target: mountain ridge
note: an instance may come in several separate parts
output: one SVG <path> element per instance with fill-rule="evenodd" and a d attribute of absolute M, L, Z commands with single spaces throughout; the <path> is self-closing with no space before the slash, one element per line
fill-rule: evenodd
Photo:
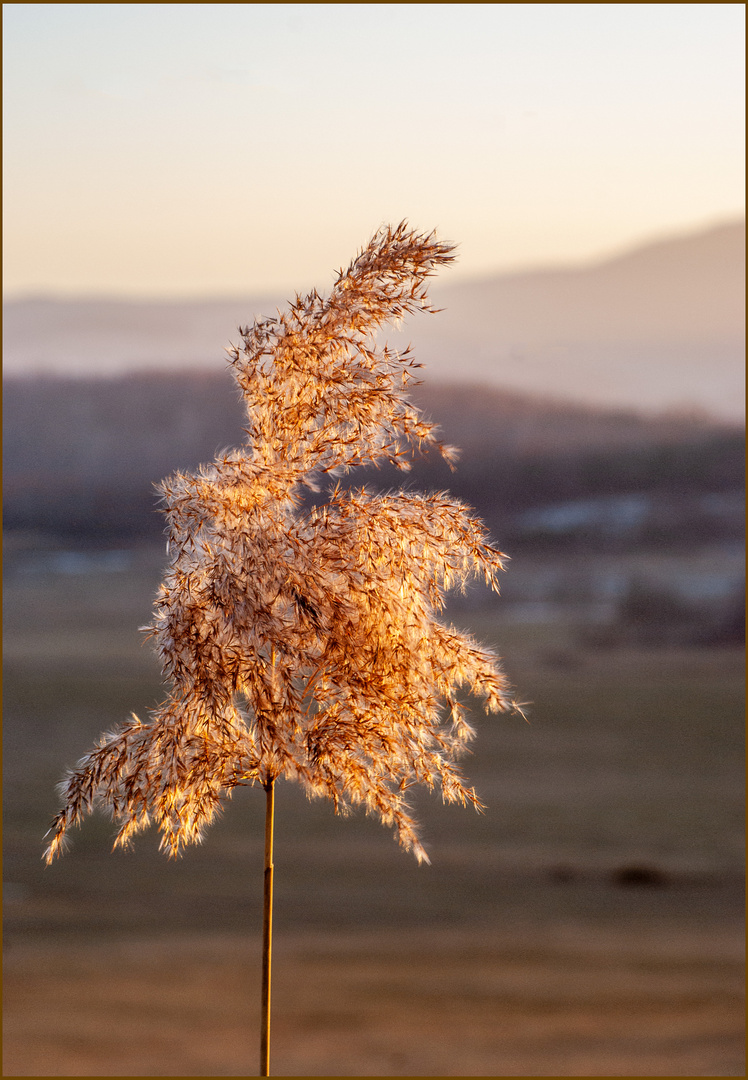
<path fill-rule="evenodd" d="M 656 239 L 591 264 L 504 273 L 467 281 L 435 280 L 431 289 L 434 306 L 445 309 L 434 317 L 410 319 L 406 329 L 385 335 L 394 348 L 403 348 L 410 342 L 429 382 L 472 382 L 598 406 L 656 412 L 671 409 L 697 409 L 733 422 L 743 416 L 744 372 L 745 227 L 742 221 L 713 226 L 687 235 Z M 23 298 L 4 302 L 4 368 L 6 377 L 39 376 L 44 371 L 77 376 L 109 376 L 131 370 L 193 368 L 217 369 L 223 358 L 222 345 L 238 338 L 237 327 L 286 305 L 281 295 L 183 300 Z"/>

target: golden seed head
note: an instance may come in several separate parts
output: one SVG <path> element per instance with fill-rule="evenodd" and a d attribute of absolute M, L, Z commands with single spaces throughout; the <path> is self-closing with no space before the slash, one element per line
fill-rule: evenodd
<path fill-rule="evenodd" d="M 301 484 L 318 490 L 320 478 L 384 460 L 406 469 L 409 446 L 430 444 L 452 462 L 457 451 L 438 442 L 435 425 L 425 421 L 406 394 L 416 365 L 409 354 L 375 347 L 372 336 L 383 325 L 429 307 L 425 280 L 453 259 L 452 247 L 402 224 L 379 231 L 345 271 L 340 271 L 327 300 L 314 290 L 281 313 L 240 329 L 241 346 L 231 345 L 228 356 L 247 410 L 246 443 L 193 475 L 176 474 L 159 485 L 168 523 L 169 564 L 149 628 L 171 691 L 145 724 L 136 717 L 100 741 L 62 785 L 65 804 L 53 823 L 46 861 L 60 852 L 68 829 L 97 805 L 108 809 L 121 826 L 115 843 L 122 846 L 154 820 L 162 832 L 161 846 L 174 856 L 186 843 L 197 842 L 234 786 L 282 777 L 300 781 L 311 795 L 329 797 L 340 812 L 358 803 L 395 828 L 401 845 L 426 859 L 404 794 L 414 781 L 441 788 L 445 800 L 482 806 L 453 763 L 473 735 L 454 693 L 460 685 L 481 696 L 492 711 L 514 707 L 494 653 L 438 620 L 446 591 L 477 573 L 495 587 L 503 558 L 468 509 L 445 494 L 377 494 L 334 487 L 325 505 L 306 511 L 300 501 Z"/>

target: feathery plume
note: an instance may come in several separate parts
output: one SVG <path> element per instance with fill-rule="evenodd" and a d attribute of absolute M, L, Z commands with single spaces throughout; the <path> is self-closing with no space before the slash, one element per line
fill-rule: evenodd
<path fill-rule="evenodd" d="M 481 806 L 457 768 L 455 760 L 473 736 L 457 691 L 464 688 L 481 697 L 490 712 L 515 708 L 494 653 L 440 620 L 447 590 L 477 574 L 495 589 L 504 558 L 466 507 L 446 494 L 393 493 L 384 495 L 334 486 L 325 504 L 309 509 L 302 501 L 303 487 L 319 490 L 322 480 L 368 463 L 390 462 L 406 470 L 411 449 L 433 447 L 451 462 L 455 455 L 407 397 L 416 364 L 411 355 L 375 345 L 379 328 L 418 310 L 430 312 L 426 283 L 435 270 L 453 260 L 452 247 L 403 224 L 380 230 L 345 271 L 340 271 L 327 300 L 314 291 L 293 301 L 287 310 L 238 330 L 242 341 L 227 352 L 246 407 L 246 442 L 193 474 L 178 473 L 159 484 L 168 524 L 169 564 L 148 632 L 155 643 L 171 691 L 146 723 L 136 718 L 102 739 L 61 784 L 64 805 L 52 824 L 47 863 L 62 850 L 69 829 L 97 806 L 108 809 L 120 827 L 114 846 L 123 846 L 154 821 L 162 832 L 161 846 L 174 856 L 188 843 L 197 842 L 235 786 L 257 783 L 268 789 L 279 776 L 301 782 L 310 796 L 330 797 L 339 812 L 359 804 L 394 828 L 403 847 L 426 859 L 406 797 L 414 782 L 440 789 L 445 800 Z"/>

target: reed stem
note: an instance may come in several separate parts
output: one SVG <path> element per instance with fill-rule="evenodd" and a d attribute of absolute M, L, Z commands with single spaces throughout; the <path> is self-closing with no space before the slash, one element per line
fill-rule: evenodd
<path fill-rule="evenodd" d="M 263 786 L 266 792 L 265 844 L 264 857 L 263 947 L 262 966 L 262 1007 L 260 1065 L 260 1076 L 269 1076 L 270 1011 L 271 989 L 272 927 L 273 879 L 274 780 L 270 779 Z"/>

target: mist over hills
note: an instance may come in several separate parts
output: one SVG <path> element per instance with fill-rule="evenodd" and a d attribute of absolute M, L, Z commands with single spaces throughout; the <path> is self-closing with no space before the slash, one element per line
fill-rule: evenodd
<path fill-rule="evenodd" d="M 413 318 L 386 338 L 397 348 L 411 343 L 428 383 L 477 383 L 523 394 L 539 394 L 602 408 L 634 409 L 647 412 L 693 408 L 725 420 L 738 421 L 744 416 L 745 227 L 742 220 L 645 245 L 588 266 L 509 273 L 450 284 L 448 273 L 434 281 L 431 294 L 440 314 Z M 218 372 L 224 364 L 223 345 L 238 338 L 236 327 L 285 305 L 287 297 L 271 295 L 183 300 L 145 300 L 31 297 L 4 302 L 4 369 L 6 377 L 37 377 L 42 374 L 97 377 L 151 369 L 170 371 L 185 368 Z M 302 284 L 302 292 L 314 284 L 324 292 L 333 279 Z"/>
<path fill-rule="evenodd" d="M 433 289 L 435 304 L 446 308 L 439 324 L 429 319 L 418 325 L 417 345 L 441 377 L 459 378 L 464 362 L 450 358 L 468 356 L 471 378 L 529 392 L 551 392 L 593 405 L 641 408 L 647 411 L 693 406 L 727 418 L 742 414 L 744 378 L 745 243 L 743 224 L 721 226 L 692 236 L 659 241 L 590 267 L 531 272 L 449 287 L 440 282 Z"/>
<path fill-rule="evenodd" d="M 603 410 L 479 386 L 424 383 L 414 389 L 414 400 L 441 426 L 444 439 L 463 449 L 454 474 L 436 453 L 415 460 L 412 473 L 404 474 L 388 466 L 356 470 L 343 482 L 389 489 L 404 483 L 417 489 L 448 489 L 477 509 L 500 541 L 520 527 L 523 513 L 570 500 L 625 500 L 646 492 L 660 518 L 665 507 L 669 520 L 657 523 L 657 539 L 693 545 L 698 536 L 725 539 L 741 533 L 744 428 L 674 413 L 651 419 L 635 412 Z M 10 379 L 4 385 L 4 528 L 32 530 L 104 541 L 120 536 L 160 537 L 163 527 L 153 483 L 179 469 L 191 471 L 243 440 L 243 409 L 227 369 L 214 373 L 140 373 L 109 379 Z M 729 524 L 722 510 L 703 512 L 699 507 L 704 497 L 729 500 Z"/>

